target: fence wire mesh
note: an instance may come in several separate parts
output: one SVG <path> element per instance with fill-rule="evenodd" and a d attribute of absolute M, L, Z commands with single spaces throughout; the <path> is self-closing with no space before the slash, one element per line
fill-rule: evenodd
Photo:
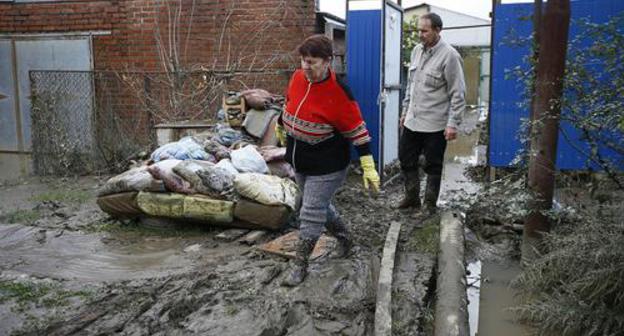
<path fill-rule="evenodd" d="M 30 71 L 32 107 L 31 111 L 33 160 L 35 173 L 39 175 L 78 175 L 122 171 L 126 169 L 129 161 L 151 152 L 157 146 L 154 125 L 166 122 L 191 121 L 214 122 L 225 91 L 261 88 L 280 94 L 287 83 L 289 71 L 221 73 L 210 71 L 202 71 L 171 73 L 153 73 L 93 71 Z"/>

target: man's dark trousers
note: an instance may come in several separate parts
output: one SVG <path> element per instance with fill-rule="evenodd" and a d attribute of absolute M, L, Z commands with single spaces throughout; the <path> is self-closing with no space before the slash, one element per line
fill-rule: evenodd
<path fill-rule="evenodd" d="M 425 132 L 414 132 L 403 126 L 399 147 L 399 158 L 402 171 L 406 173 L 417 173 L 419 168 L 419 157 L 422 152 L 425 157 L 425 164 L 423 168 L 427 175 L 432 176 L 441 176 L 442 172 L 445 151 L 447 142 L 444 136 L 444 131 L 434 132 L 429 133 Z"/>

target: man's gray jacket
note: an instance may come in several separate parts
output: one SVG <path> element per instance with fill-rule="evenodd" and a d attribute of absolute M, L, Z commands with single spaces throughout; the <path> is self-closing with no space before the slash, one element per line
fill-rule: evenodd
<path fill-rule="evenodd" d="M 407 88 L 403 104 L 404 126 L 412 131 L 423 132 L 435 132 L 444 130 L 447 126 L 457 128 L 461 121 L 462 115 L 465 109 L 465 84 L 461 57 L 455 49 L 441 39 L 434 46 L 426 50 L 422 44 L 417 45 L 412 51 L 408 77 Z"/>

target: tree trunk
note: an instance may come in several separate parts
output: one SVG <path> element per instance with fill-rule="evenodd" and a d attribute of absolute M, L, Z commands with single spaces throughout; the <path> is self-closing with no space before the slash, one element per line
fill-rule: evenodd
<path fill-rule="evenodd" d="M 523 237 L 522 256 L 524 262 L 530 262 L 535 258 L 543 232 L 549 231 L 549 226 L 548 218 L 542 213 L 551 209 L 554 189 L 555 170 L 561 99 L 565 66 L 570 15 L 570 0 L 549 0 L 546 4 L 545 12 L 540 27 L 540 35 L 539 58 L 536 68 L 535 95 L 532 105 L 532 119 L 531 150 L 529 161 L 528 184 L 535 197 L 530 207 L 530 212 L 525 222 L 525 228 Z"/>

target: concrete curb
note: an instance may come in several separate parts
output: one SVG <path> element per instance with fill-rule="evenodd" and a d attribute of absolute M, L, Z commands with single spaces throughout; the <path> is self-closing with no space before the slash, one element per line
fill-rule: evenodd
<path fill-rule="evenodd" d="M 464 259 L 464 238 L 463 225 L 459 212 L 447 211 L 442 214 L 440 222 L 440 242 L 438 258 L 438 271 L 436 295 L 437 296 L 435 314 L 434 336 L 469 336 L 466 285 L 466 273 Z"/>
<path fill-rule="evenodd" d="M 385 242 L 378 281 L 376 305 L 374 327 L 375 325 L 375 336 L 388 336 L 392 335 L 391 297 L 392 287 L 393 273 L 395 262 L 395 256 L 396 248 L 401 226 L 400 222 L 392 222 L 387 234 Z"/>

